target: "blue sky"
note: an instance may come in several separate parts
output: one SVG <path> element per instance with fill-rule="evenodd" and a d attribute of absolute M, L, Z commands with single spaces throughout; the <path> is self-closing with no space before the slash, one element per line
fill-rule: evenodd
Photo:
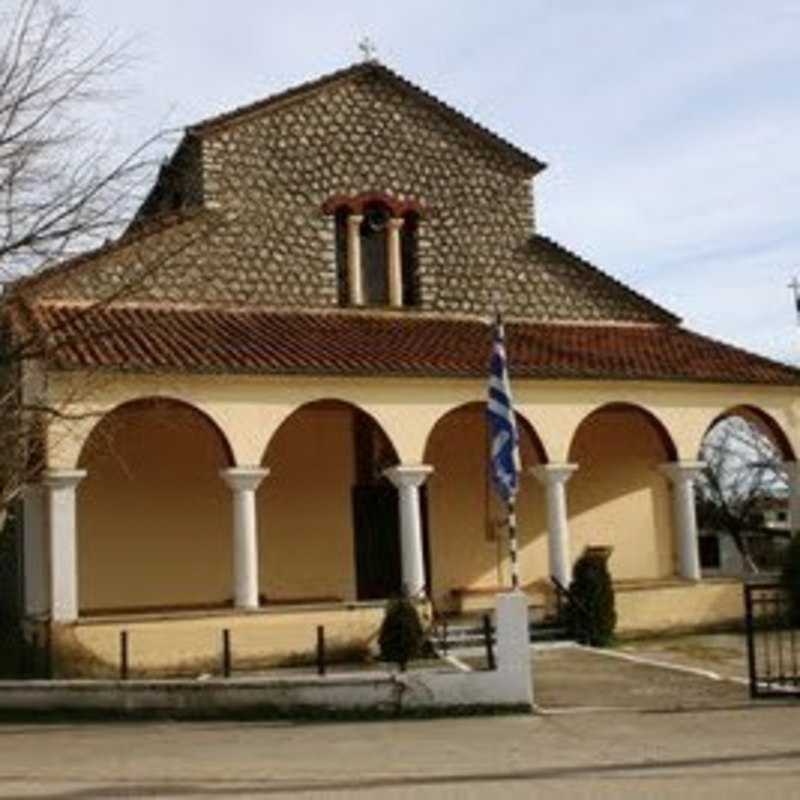
<path fill-rule="evenodd" d="M 383 62 L 550 164 L 535 184 L 539 231 L 558 240 L 681 315 L 691 328 L 799 364 L 800 342 L 787 283 L 800 269 L 800 0 L 767 0 L 757 3 L 734 0 L 540 1 L 406 0 L 402 3 L 247 0 L 85 0 L 83 7 L 94 35 L 112 32 L 134 41 L 135 64 L 119 80 L 124 93 L 107 120 L 125 149 L 161 128 L 190 123 L 358 60 L 358 39 L 370 35 Z"/>

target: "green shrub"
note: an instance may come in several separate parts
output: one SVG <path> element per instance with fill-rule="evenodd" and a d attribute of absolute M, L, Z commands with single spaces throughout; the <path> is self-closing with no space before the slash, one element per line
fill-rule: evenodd
<path fill-rule="evenodd" d="M 790 618 L 793 625 L 800 627 L 800 533 L 796 533 L 784 555 L 781 576 L 781 581 L 787 592 L 789 597 Z"/>
<path fill-rule="evenodd" d="M 418 612 L 414 604 L 407 598 L 389 600 L 381 627 L 378 641 L 382 660 L 395 663 L 404 669 L 407 663 L 422 654 L 425 641 L 425 636 Z"/>
<path fill-rule="evenodd" d="M 606 647 L 613 641 L 617 619 L 613 586 L 605 557 L 594 554 L 584 554 L 575 564 L 572 581 L 569 587 L 571 598 L 567 611 L 567 619 L 573 636 L 580 642 L 595 647 Z"/>

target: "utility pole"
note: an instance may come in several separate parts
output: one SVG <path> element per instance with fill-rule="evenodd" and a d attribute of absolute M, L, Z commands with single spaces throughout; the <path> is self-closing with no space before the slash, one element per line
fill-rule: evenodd
<path fill-rule="evenodd" d="M 788 288 L 792 290 L 795 303 L 795 310 L 796 312 L 798 325 L 800 325 L 800 280 L 795 276 L 788 285 Z"/>

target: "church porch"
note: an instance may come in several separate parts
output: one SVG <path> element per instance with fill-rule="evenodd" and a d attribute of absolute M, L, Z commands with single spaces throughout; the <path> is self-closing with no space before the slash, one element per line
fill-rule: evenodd
<path fill-rule="evenodd" d="M 43 482 L 26 493 L 28 553 L 43 552 L 43 561 L 28 560 L 26 591 L 30 619 L 52 619 L 59 632 L 100 650 L 104 663 L 119 649 L 119 631 L 134 624 L 141 647 L 165 654 L 171 637 L 195 639 L 194 654 L 219 652 L 221 629 L 241 630 L 243 658 L 253 641 L 273 660 L 287 659 L 296 647 L 312 646 L 317 624 L 331 625 L 332 642 L 343 632 L 357 645 L 377 633 L 383 601 L 405 582 L 430 599 L 437 614 L 488 608 L 496 591 L 509 583 L 501 510 L 486 483 L 482 381 L 414 380 L 402 385 L 393 380 L 231 379 L 191 376 L 161 380 L 119 376 L 109 385 L 102 411 L 63 428 Z M 620 630 L 659 629 L 729 620 L 739 592 L 735 585 L 696 580 L 691 485 L 697 465 L 686 457 L 696 451 L 705 426 L 718 418 L 731 398 L 757 395 L 777 420 L 783 415 L 780 391 L 659 385 L 659 391 L 617 383 L 573 385 L 520 381 L 515 388 L 522 435 L 523 472 L 519 514 L 522 581 L 535 605 L 548 596 L 551 574 L 566 584 L 571 564 L 586 545 L 612 546 L 611 571 L 619 586 Z M 384 533 L 359 545 L 359 530 Z"/>

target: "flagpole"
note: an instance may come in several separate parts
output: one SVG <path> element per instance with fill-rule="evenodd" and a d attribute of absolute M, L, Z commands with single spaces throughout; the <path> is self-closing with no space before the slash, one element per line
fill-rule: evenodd
<path fill-rule="evenodd" d="M 516 508 L 515 498 L 512 494 L 508 501 L 508 519 L 507 523 L 508 531 L 508 542 L 511 567 L 511 578 L 512 590 L 516 591 L 520 588 L 518 558 L 517 537 Z"/>
<path fill-rule="evenodd" d="M 507 502 L 507 529 L 512 591 L 518 591 L 520 584 L 519 575 L 518 552 L 516 508 L 516 495 L 513 493 L 509 495 Z M 496 323 L 498 327 L 504 330 L 502 314 L 498 307 L 496 310 Z"/>
<path fill-rule="evenodd" d="M 516 497 L 520 467 L 518 434 L 511 395 L 503 321 L 501 311 L 497 306 L 494 321 L 495 330 L 490 371 L 490 382 L 489 395 L 490 447 L 492 454 L 492 466 L 491 473 L 498 491 L 505 503 L 507 510 L 506 522 L 512 591 L 517 591 L 520 586 L 518 556 L 516 508 Z"/>

